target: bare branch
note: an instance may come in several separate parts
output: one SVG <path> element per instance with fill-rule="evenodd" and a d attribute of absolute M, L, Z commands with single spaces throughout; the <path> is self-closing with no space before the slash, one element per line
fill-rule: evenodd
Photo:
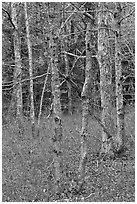
<path fill-rule="evenodd" d="M 87 30 L 82 30 L 79 32 L 71 33 L 63 36 L 62 35 L 61 40 L 67 37 L 68 37 L 73 34 L 76 35 L 86 31 Z"/>
<path fill-rule="evenodd" d="M 48 75 L 51 73 L 47 73 L 34 77 L 30 79 L 31 78 L 24 79 L 15 83 L 14 84 L 14 80 L 13 83 L 9 85 L 10 84 L 7 85 L 1 85 L 5 87 L 6 86 L 6 87 L 9 86 L 14 85 L 11 87 L 6 89 L 6 88 L 1 90 L 4 90 L 2 91 L 10 90 L 15 87 L 18 83 L 24 83 L 22 82 L 30 81 L 32 79 L 32 80 L 43 77 L 43 76 Z M 4 82 L 7 83 L 9 82 Z"/>
<path fill-rule="evenodd" d="M 16 27 L 13 22 L 11 16 L 8 11 L 3 8 L 1 9 L 8 15 L 8 19 L 12 25 L 15 30 L 16 28 Z"/>
<path fill-rule="evenodd" d="M 72 67 L 69 73 L 69 76 L 71 74 L 75 66 L 75 65 L 79 58 L 76 58 Z M 85 48 L 81 54 L 81 56 L 84 52 L 85 50 Z"/>
<path fill-rule="evenodd" d="M 135 13 L 135 10 L 132 11 L 126 16 L 121 19 L 119 23 L 120 23 L 125 19 L 129 17 L 134 13 Z"/>
<path fill-rule="evenodd" d="M 64 83 L 65 81 L 66 83 L 66 80 L 63 80 L 60 85 L 60 88 Z"/>
<path fill-rule="evenodd" d="M 64 51 L 62 52 L 64 53 L 74 57 L 81 58 L 86 58 L 86 56 L 79 56 L 72 53 L 71 53 Z"/>
<path fill-rule="evenodd" d="M 93 16 L 86 12 L 82 14 L 84 15 L 92 20 L 94 20 Z"/>
<path fill-rule="evenodd" d="M 130 53 L 133 57 L 134 59 L 135 57 L 135 55 L 131 49 L 128 44 L 128 42 L 125 38 L 124 41 Z"/>
<path fill-rule="evenodd" d="M 8 83 L 4 85 L 4 84 L 1 85 L 6 87 L 14 85 L 14 82 L 12 81 L 8 82 L 2 82 L 4 83 Z"/>
<path fill-rule="evenodd" d="M 17 84 L 14 84 L 12 87 L 8 88 L 2 89 L 2 91 L 9 91 L 13 89 Z"/>
<path fill-rule="evenodd" d="M 102 123 L 100 119 L 94 115 L 94 117 L 101 126 L 102 127 L 104 132 L 108 135 L 108 138 L 106 139 L 112 139 L 113 138 L 111 134 L 110 134 Z"/>
<path fill-rule="evenodd" d="M 84 4 L 85 6 L 85 3 L 79 7 L 78 7 L 74 4 L 71 2 L 69 3 L 76 9 L 77 13 L 77 15 L 78 13 L 80 17 L 82 20 L 84 24 L 85 22 L 83 21 L 83 17 L 84 16 L 80 15 L 82 11 L 80 9 Z M 85 12 L 85 11 L 84 10 L 84 12 Z M 79 14 L 79 12 L 80 12 L 80 13 Z"/>
<path fill-rule="evenodd" d="M 66 20 L 61 26 L 59 30 L 58 35 L 58 37 L 60 33 L 62 28 L 65 26 L 72 16 L 75 12 L 75 11 L 71 14 L 70 15 Z"/>

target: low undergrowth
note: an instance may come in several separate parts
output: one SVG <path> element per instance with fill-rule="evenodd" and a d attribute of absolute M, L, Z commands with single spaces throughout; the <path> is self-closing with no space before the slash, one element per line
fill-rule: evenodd
<path fill-rule="evenodd" d="M 77 189 L 77 173 L 80 156 L 80 139 L 81 117 L 78 113 L 72 116 L 62 116 L 63 126 L 63 131 L 64 137 L 62 143 L 63 158 L 62 161 L 62 178 L 60 182 L 60 186 L 58 196 L 55 197 L 54 190 L 54 176 L 53 157 L 52 155 L 50 139 L 53 133 L 52 124 L 52 117 L 46 121 L 42 120 L 39 137 L 37 137 L 37 129 L 35 138 L 31 135 L 30 122 L 25 118 L 22 124 L 22 131 L 19 130 L 15 120 L 3 127 L 3 135 L 2 168 L 3 172 L 2 177 L 2 196 L 3 202 L 45 202 L 58 200 L 59 201 L 71 201 L 75 202 L 79 201 L 92 202 L 135 202 L 135 181 L 134 140 L 135 133 L 134 132 L 134 111 L 130 112 L 126 114 L 125 120 L 126 142 L 127 150 L 124 155 L 118 157 L 108 158 L 100 155 L 101 128 L 93 118 L 90 119 L 89 127 L 88 150 L 88 160 L 86 166 L 86 173 L 85 182 L 79 192 Z"/>

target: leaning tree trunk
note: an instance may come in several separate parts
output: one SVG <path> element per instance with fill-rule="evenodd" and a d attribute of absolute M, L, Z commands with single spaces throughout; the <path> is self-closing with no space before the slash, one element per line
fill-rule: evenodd
<path fill-rule="evenodd" d="M 55 34 L 51 33 L 50 38 L 50 43 L 51 61 L 52 80 L 52 85 L 53 103 L 53 116 L 54 130 L 54 134 L 52 138 L 53 144 L 54 163 L 55 173 L 55 192 L 56 196 L 59 189 L 59 185 L 61 177 L 61 160 L 62 156 L 61 147 L 61 143 L 63 135 L 62 124 L 61 117 L 61 113 L 60 94 L 60 85 L 58 69 L 58 52 L 61 52 L 59 51 L 58 50 L 58 38 Z"/>
<path fill-rule="evenodd" d="M 30 97 L 31 101 L 30 106 L 30 114 L 32 129 L 32 134 L 34 137 L 35 120 L 34 105 L 33 87 L 33 70 L 32 55 L 32 48 L 30 36 L 29 22 L 28 18 L 27 9 L 27 4 L 28 3 L 24 2 L 25 16 L 26 27 L 27 39 L 28 50 L 29 60 L 29 67 L 30 83 Z"/>
<path fill-rule="evenodd" d="M 22 72 L 21 61 L 20 44 L 21 43 L 19 33 L 17 19 L 17 10 L 16 12 L 17 3 L 11 3 L 11 7 L 12 21 L 15 27 L 14 29 L 13 36 L 14 47 L 15 63 L 14 79 L 14 83 L 15 87 L 13 91 L 13 98 L 12 100 L 13 104 L 11 104 L 10 108 L 12 111 L 12 106 L 14 106 L 14 101 L 16 105 L 16 114 L 18 119 L 20 120 L 22 115 L 22 87 L 21 82 Z M 11 112 L 10 109 L 9 112 Z"/>
<path fill-rule="evenodd" d="M 38 117 L 38 129 L 40 126 L 40 122 L 42 111 L 43 100 L 46 86 L 47 84 L 48 78 L 50 71 L 50 65 L 48 65 L 47 74 L 45 78 L 44 84 L 41 96 L 40 103 L 40 107 Z M 39 133 L 38 134 L 39 136 Z"/>
<path fill-rule="evenodd" d="M 121 38 L 121 19 L 122 15 L 121 11 L 122 11 L 120 3 L 116 3 L 116 9 L 114 17 L 115 41 L 115 65 L 116 83 L 116 100 L 117 118 L 117 132 L 116 141 L 117 151 L 122 150 L 124 147 L 124 113 L 123 98 L 122 81 L 122 72 L 120 48 Z"/>
<path fill-rule="evenodd" d="M 101 97 L 102 117 L 102 123 L 105 128 L 111 134 L 109 135 L 114 135 L 114 123 L 111 116 L 112 106 L 112 78 L 111 74 L 112 74 L 110 58 L 110 54 L 109 35 L 109 26 L 107 20 L 108 22 L 108 13 L 104 5 L 105 3 L 100 2 L 98 8 L 101 12 L 99 12 L 98 17 L 98 58 L 100 73 L 100 89 Z M 102 128 L 102 152 L 105 153 L 109 153 L 111 148 L 112 143 L 111 145 L 112 138 L 109 138 L 109 136 Z"/>

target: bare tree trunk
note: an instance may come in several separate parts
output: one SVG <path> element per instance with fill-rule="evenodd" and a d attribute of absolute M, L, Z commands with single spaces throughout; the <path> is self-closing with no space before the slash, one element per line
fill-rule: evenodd
<path fill-rule="evenodd" d="M 71 115 L 72 113 L 72 101 L 71 90 L 71 86 L 69 82 L 67 82 L 68 94 L 69 103 L 68 104 L 68 110 Z M 69 66 L 68 59 L 66 54 L 64 54 L 66 70 L 65 69 L 66 73 L 65 72 L 66 76 L 69 74 Z"/>
<path fill-rule="evenodd" d="M 61 159 L 62 155 L 61 148 L 61 143 L 63 135 L 62 125 L 61 118 L 61 113 L 60 94 L 60 85 L 58 69 L 58 37 L 57 37 L 52 33 L 51 32 L 50 39 L 50 43 L 51 61 L 52 79 L 52 85 L 53 103 L 53 110 L 54 134 L 52 138 L 53 144 L 54 163 L 55 171 L 55 193 L 57 193 L 58 192 L 59 184 L 61 177 Z"/>
<path fill-rule="evenodd" d="M 28 50 L 29 60 L 29 67 L 30 83 L 30 98 L 31 100 L 30 115 L 32 127 L 32 134 L 34 137 L 35 121 L 34 105 L 33 86 L 33 70 L 32 55 L 32 48 L 30 36 L 29 23 L 27 11 L 27 2 L 24 2 L 25 16 L 26 27 L 27 39 Z"/>
<path fill-rule="evenodd" d="M 50 64 L 47 70 L 47 75 L 46 75 L 44 84 L 41 97 L 40 104 L 40 108 L 38 118 L 38 131 L 37 136 L 39 136 L 39 134 L 40 122 L 42 111 L 42 107 L 44 94 L 47 82 L 50 70 Z"/>
<path fill-rule="evenodd" d="M 94 90 L 94 79 L 96 67 L 95 62 L 96 64 L 96 57 L 95 59 L 96 51 L 96 40 L 94 31 L 91 29 L 94 28 L 95 22 L 95 17 L 96 3 L 93 2 L 88 5 L 88 9 L 93 11 L 92 12 L 91 15 L 93 16 L 94 20 L 90 21 L 87 19 L 86 35 L 85 39 L 86 43 L 86 62 L 85 77 L 85 81 L 83 86 L 82 95 L 81 93 L 82 101 L 82 120 L 81 139 L 81 155 L 79 167 L 79 188 L 81 188 L 84 181 L 85 175 L 85 170 L 87 159 L 87 142 L 88 130 L 89 110 L 90 98 L 93 98 Z M 93 99 L 92 101 L 92 108 L 90 112 L 90 114 L 92 117 L 94 113 L 93 108 Z"/>
<path fill-rule="evenodd" d="M 92 59 L 91 55 L 92 45 L 91 36 L 92 38 L 91 31 L 92 31 L 91 26 L 91 22 L 88 22 L 87 24 L 86 37 L 86 65 L 85 76 L 85 80 L 81 96 L 82 98 L 82 120 L 81 139 L 81 155 L 79 169 L 79 176 L 80 186 L 78 187 L 81 187 L 84 181 L 85 175 L 85 168 L 87 160 L 87 140 L 88 132 L 87 134 L 88 128 L 89 109 L 89 104 L 91 95 L 93 90 L 93 86 L 94 80 L 93 81 L 94 75 L 94 59 Z"/>
<path fill-rule="evenodd" d="M 120 23 L 122 15 L 122 9 L 120 3 L 116 3 L 116 9 L 114 17 L 115 37 L 115 65 L 116 83 L 116 100 L 117 118 L 117 134 L 116 138 L 117 150 L 122 150 L 124 147 L 124 114 L 123 97 L 122 80 L 122 73 L 121 56 L 120 46 L 121 42 L 121 23 Z"/>
<path fill-rule="evenodd" d="M 66 81 L 68 90 L 68 102 L 69 100 L 68 105 L 68 111 L 71 115 L 72 113 L 72 98 L 71 91 L 71 87 L 70 83 Z M 69 66 L 69 62 L 67 54 L 64 54 L 65 66 L 65 75 L 68 76 L 69 74 L 70 69 Z M 67 47 L 68 41 L 70 39 L 66 38 L 64 42 L 64 50 L 67 51 Z M 68 28 L 66 24 L 64 27 L 64 33 L 67 34 L 67 30 L 69 32 L 71 32 L 71 28 L 70 30 L 68 25 Z M 63 11 L 62 16 L 64 22 L 65 20 L 65 13 L 64 8 L 65 6 L 63 1 Z"/>
<path fill-rule="evenodd" d="M 17 18 L 17 13 L 16 11 L 17 3 L 11 3 L 12 20 L 15 27 L 13 34 L 14 48 L 15 59 L 15 63 L 14 80 L 15 88 L 13 92 L 13 98 L 15 97 L 17 112 L 16 110 L 17 118 L 21 119 L 22 113 L 22 87 L 21 83 L 22 71 L 21 62 L 20 45 L 20 39 L 18 27 Z M 14 106 L 13 104 L 10 105 Z M 12 110 L 11 106 L 10 107 Z"/>
<path fill-rule="evenodd" d="M 100 87 L 101 97 L 102 117 L 102 123 L 111 135 L 114 135 L 114 121 L 113 121 L 111 116 L 112 106 L 112 96 L 111 98 L 112 92 L 112 78 L 111 74 L 112 74 L 110 58 L 109 36 L 108 13 L 106 10 L 104 4 L 106 4 L 102 2 L 100 3 L 99 4 L 99 10 L 101 10 L 98 15 L 98 57 L 100 72 Z M 109 153 L 109 152 L 111 148 L 111 143 L 109 137 L 106 132 L 103 131 L 103 128 L 102 131 L 102 152 L 105 153 Z"/>
<path fill-rule="evenodd" d="M 47 82 L 50 70 L 50 64 L 47 70 L 47 75 L 46 75 L 44 84 L 41 97 L 40 104 L 40 108 L 38 118 L 38 127 L 40 124 L 40 119 L 42 112 L 42 106 L 44 94 Z"/>

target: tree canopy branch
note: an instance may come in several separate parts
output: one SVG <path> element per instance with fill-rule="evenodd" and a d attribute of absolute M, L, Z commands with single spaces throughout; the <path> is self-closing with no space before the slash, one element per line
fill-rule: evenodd
<path fill-rule="evenodd" d="M 119 23 L 120 23 L 125 19 L 129 17 L 134 13 L 135 13 L 135 10 L 132 11 L 127 15 L 122 18 L 121 19 Z"/>
<path fill-rule="evenodd" d="M 34 77 L 30 79 L 31 78 L 24 79 L 15 83 L 14 82 L 10 84 L 6 85 L 3 84 L 2 86 L 5 87 L 13 85 L 12 87 L 5 89 L 7 88 L 3 89 L 3 91 L 10 90 L 15 87 L 18 83 L 21 83 L 32 80 L 43 77 L 43 76 L 51 74 L 49 73 L 44 73 L 46 74 L 39 75 Z M 7 83 L 9 82 L 5 82 L 3 83 Z"/>
<path fill-rule="evenodd" d="M 86 58 L 86 56 L 80 56 L 82 55 L 78 56 L 80 55 L 75 55 L 75 54 L 64 51 L 62 52 L 64 53 L 74 57 L 81 58 Z"/>
<path fill-rule="evenodd" d="M 15 30 L 16 28 L 16 27 L 13 22 L 11 16 L 8 11 L 3 8 L 1 9 L 8 15 L 8 19 L 12 25 Z"/>

